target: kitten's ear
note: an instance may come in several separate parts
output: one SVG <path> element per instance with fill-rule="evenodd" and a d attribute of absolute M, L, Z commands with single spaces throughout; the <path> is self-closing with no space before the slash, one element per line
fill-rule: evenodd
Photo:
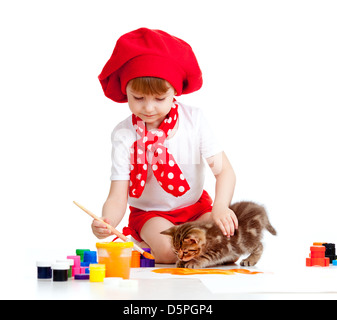
<path fill-rule="evenodd" d="M 174 234 L 177 228 L 177 226 L 174 226 L 161 232 L 159 232 L 161 233 L 159 234 L 168 235 L 172 237 Z"/>

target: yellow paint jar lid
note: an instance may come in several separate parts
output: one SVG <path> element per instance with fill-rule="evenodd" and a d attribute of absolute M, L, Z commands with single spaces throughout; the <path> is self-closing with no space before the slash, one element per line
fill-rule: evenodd
<path fill-rule="evenodd" d="M 102 271 L 106 269 L 106 268 L 105 264 L 90 264 L 89 267 L 90 270 L 98 271 Z"/>

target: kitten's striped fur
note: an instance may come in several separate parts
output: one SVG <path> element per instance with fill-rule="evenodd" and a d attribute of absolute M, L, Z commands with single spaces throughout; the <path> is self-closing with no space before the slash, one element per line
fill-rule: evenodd
<path fill-rule="evenodd" d="M 174 226 L 161 233 L 171 236 L 173 248 L 178 257 L 177 267 L 194 268 L 203 268 L 220 264 L 231 263 L 236 262 L 242 255 L 249 254 L 251 255 L 240 262 L 242 266 L 252 266 L 256 264 L 262 255 L 263 250 L 263 246 L 261 242 L 263 229 L 267 229 L 271 234 L 276 235 L 276 232 L 270 223 L 264 207 L 252 202 L 239 202 L 229 206 L 235 213 L 239 221 L 239 225 L 234 235 L 229 238 L 223 235 L 220 229 L 213 221 L 205 222 L 188 222 L 181 225 Z"/>

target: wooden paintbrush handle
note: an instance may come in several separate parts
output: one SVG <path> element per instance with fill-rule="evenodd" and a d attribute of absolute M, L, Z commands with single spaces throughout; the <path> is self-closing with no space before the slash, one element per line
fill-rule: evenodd
<path fill-rule="evenodd" d="M 75 201 L 72 202 L 76 205 L 89 215 L 94 219 L 99 221 L 104 224 L 117 236 L 123 240 L 127 242 L 130 240 L 123 234 L 110 225 L 90 211 Z"/>

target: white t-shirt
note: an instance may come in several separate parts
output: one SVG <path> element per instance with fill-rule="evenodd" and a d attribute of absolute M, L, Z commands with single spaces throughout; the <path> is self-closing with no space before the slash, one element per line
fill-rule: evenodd
<path fill-rule="evenodd" d="M 180 197 L 176 197 L 166 192 L 161 188 L 154 175 L 151 166 L 148 166 L 148 176 L 144 190 L 140 198 L 128 197 L 128 204 L 145 211 L 169 211 L 185 207 L 196 203 L 199 199 L 203 191 L 205 176 L 205 164 L 203 158 L 206 159 L 217 154 L 222 151 L 216 139 L 201 110 L 197 108 L 178 103 L 179 121 L 178 129 L 172 138 L 166 139 L 164 145 L 173 156 L 187 181 L 191 189 Z M 112 157 L 111 180 L 130 180 L 130 149 L 135 141 L 140 138 L 133 127 L 131 115 L 116 126 L 112 133 Z M 152 154 L 147 150 L 147 158 L 150 163 L 152 158 Z"/>

